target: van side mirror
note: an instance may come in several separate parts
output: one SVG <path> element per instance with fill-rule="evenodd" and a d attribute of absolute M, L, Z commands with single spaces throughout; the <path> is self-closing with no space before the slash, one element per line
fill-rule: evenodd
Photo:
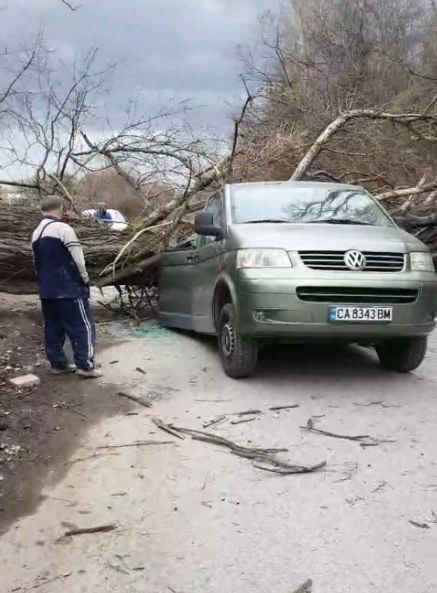
<path fill-rule="evenodd" d="M 213 213 L 204 211 L 196 214 L 195 219 L 195 232 L 200 235 L 207 236 L 211 236 L 215 237 L 219 239 L 223 238 L 223 232 L 222 228 L 218 227 L 213 224 Z"/>

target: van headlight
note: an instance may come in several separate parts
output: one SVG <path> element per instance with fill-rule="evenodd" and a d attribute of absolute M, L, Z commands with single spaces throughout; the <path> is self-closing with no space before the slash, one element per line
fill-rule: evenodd
<path fill-rule="evenodd" d="M 433 260 L 431 254 L 427 252 L 410 252 L 410 258 L 411 270 L 413 271 L 434 272 L 435 270 Z"/>
<path fill-rule="evenodd" d="M 236 264 L 237 268 L 288 268 L 293 267 L 287 252 L 281 249 L 243 249 L 238 251 L 237 256 L 237 262 Z"/>

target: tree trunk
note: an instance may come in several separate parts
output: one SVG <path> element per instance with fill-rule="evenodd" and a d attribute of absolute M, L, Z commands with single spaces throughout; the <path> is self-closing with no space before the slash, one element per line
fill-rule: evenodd
<path fill-rule="evenodd" d="M 37 289 L 31 248 L 30 244 L 32 233 L 39 223 L 41 215 L 33 208 L 12 206 L 10 207 L 0 207 L 0 291 L 16 294 L 28 294 L 35 293 Z M 78 223 L 72 223 L 83 246 L 87 263 L 87 267 L 92 281 L 96 282 L 102 270 L 113 261 L 128 239 L 129 235 L 125 232 L 121 233 L 113 232 L 94 222 L 82 220 Z"/>

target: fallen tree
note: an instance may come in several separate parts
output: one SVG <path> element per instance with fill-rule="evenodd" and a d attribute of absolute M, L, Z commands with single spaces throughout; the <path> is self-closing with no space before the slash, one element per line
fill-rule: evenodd
<path fill-rule="evenodd" d="M 92 282 L 100 287 L 111 285 L 144 285 L 155 282 L 160 258 L 158 254 L 177 236 L 180 242 L 193 232 L 191 223 L 187 218 L 188 214 L 202 207 L 209 192 L 221 184 L 232 179 L 232 166 L 237 150 L 239 126 L 242 120 L 241 116 L 236 119 L 235 136 L 231 155 L 197 173 L 190 158 L 176 145 L 159 150 L 167 160 L 173 158 L 182 166 L 188 176 L 185 188 L 176 188 L 173 199 L 155 209 L 146 213 L 137 229 L 116 234 L 94 222 L 81 219 L 74 224 L 84 248 Z M 7 292 L 33 292 L 35 288 L 35 279 L 29 242 L 33 228 L 38 224 L 39 216 L 36 208 L 6 207 L 0 210 L 0 290 Z M 434 198 L 437 194 L 437 179 L 428 179 L 424 176 L 414 187 L 399 187 L 375 195 L 394 213 L 402 214 L 403 225 L 422 237 L 437 252 L 437 217 L 434 211 Z M 437 125 L 437 118 L 434 114 L 430 115 L 431 104 L 424 113 L 389 113 L 372 110 L 360 110 L 342 114 L 329 124 L 313 142 L 298 164 L 290 181 L 331 177 L 329 172 L 314 170 L 314 163 L 335 135 L 353 119 L 387 120 L 400 126 L 413 125 L 417 132 L 421 125 Z M 157 148 L 146 146 L 144 137 L 120 136 L 102 145 L 95 144 L 83 133 L 88 149 L 84 151 L 75 157 L 103 157 L 134 187 L 141 192 L 141 184 L 123 165 L 131 152 L 137 158 L 138 154 L 157 156 Z M 66 188 L 53 174 L 56 183 L 71 206 L 75 202 Z M 244 117 L 248 105 L 246 101 L 242 113 Z"/>
<path fill-rule="evenodd" d="M 46 84 L 36 93 L 26 93 L 25 83 L 29 64 L 33 73 L 45 60 L 36 60 L 35 55 L 48 53 L 41 45 L 23 62 L 0 98 L 0 119 L 5 126 L 22 132 L 23 142 L 16 142 L 13 134 L 5 135 L 2 151 L 14 162 L 32 170 L 27 180 L 0 179 L 0 183 L 32 192 L 34 208 L 0 207 L 0 290 L 17 293 L 32 292 L 36 289 L 30 246 L 31 233 L 38 222 L 38 199 L 49 192 L 63 195 L 70 210 L 80 212 L 80 181 L 85 175 L 109 170 L 125 182 L 143 208 L 143 214 L 123 233 L 114 233 L 95 223 L 78 218 L 73 224 L 84 247 L 92 281 L 98 286 L 117 285 L 143 286 L 155 281 L 161 252 L 167 246 L 187 239 L 192 232 L 192 212 L 202 207 L 208 195 L 227 182 L 280 178 L 326 180 L 358 184 L 370 189 L 391 212 L 403 216 L 405 225 L 437 251 L 436 215 L 437 181 L 432 159 L 437 141 L 437 96 L 434 89 L 427 89 L 422 103 L 405 105 L 393 103 L 386 109 L 354 107 L 320 109 L 320 117 L 300 109 L 292 78 L 302 80 L 301 68 L 312 71 L 313 66 L 307 61 L 296 66 L 298 56 L 285 51 L 278 36 L 273 46 L 279 67 L 263 77 L 261 86 L 253 93 L 245 82 L 247 97 L 234 121 L 234 137 L 227 147 L 214 138 L 199 137 L 185 121 L 186 108 L 183 104 L 155 116 L 139 117 L 134 110 L 127 112 L 125 124 L 115 133 L 100 134 L 98 139 L 85 129 L 93 100 L 108 72 L 94 69 L 95 52 L 91 52 L 65 88 L 53 79 L 52 68 L 37 72 Z M 149 189 L 155 184 L 166 188 L 165 197 L 151 200 Z M 278 162 L 285 165 L 279 178 L 272 173 Z M 282 113 L 279 125 L 272 127 L 270 119 L 278 117 Z M 369 99 L 362 103 L 378 105 Z"/>

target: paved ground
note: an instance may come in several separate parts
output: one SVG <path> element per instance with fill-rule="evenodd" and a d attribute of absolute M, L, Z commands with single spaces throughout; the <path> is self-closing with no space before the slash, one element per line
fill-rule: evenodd
<path fill-rule="evenodd" d="M 132 404 L 133 415 L 120 414 L 100 421 L 89 429 L 60 482 L 46 485 L 45 498 L 33 515 L 20 518 L 0 540 L 0 590 L 6 592 L 35 590 L 45 593 L 125 593 L 290 593 L 311 577 L 314 593 L 434 593 L 437 589 L 437 523 L 432 511 L 437 511 L 437 451 L 436 341 L 419 373 L 404 377 L 382 371 L 370 351 L 291 348 L 264 352 L 257 377 L 241 383 L 227 379 L 220 370 L 214 342 L 157 330 L 116 343 L 101 356 L 107 384 L 155 400 L 151 410 Z M 151 416 L 194 429 L 217 415 L 260 408 L 264 413 L 251 422 L 234 425 L 231 417 L 211 430 L 244 444 L 289 448 L 288 459 L 298 463 L 327 462 L 327 470 L 307 475 L 278 476 L 256 469 L 249 462 L 211 444 L 173 438 L 153 427 Z M 356 442 L 307 433 L 300 429 L 312 415 L 317 428 L 350 435 L 368 434 L 376 438 L 397 441 L 364 448 Z M 115 522 L 117 529 L 112 532 L 60 538 L 70 526 L 87 527 Z M 169 445 L 98 449 L 107 445 L 128 444 L 147 439 L 173 441 Z M 268 407 L 298 403 L 298 408 L 274 413 Z M 414 526 L 410 520 L 429 527 Z"/>

